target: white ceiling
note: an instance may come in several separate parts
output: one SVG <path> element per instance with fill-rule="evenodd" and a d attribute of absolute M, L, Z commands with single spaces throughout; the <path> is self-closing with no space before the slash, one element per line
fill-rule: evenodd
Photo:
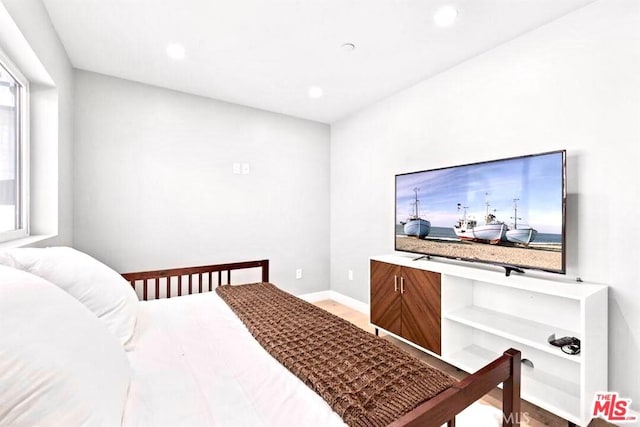
<path fill-rule="evenodd" d="M 77 68 L 330 124 L 372 103 L 579 8 L 594 0 L 226 0 L 43 0 L 73 66 Z M 439 29 L 433 22 L 433 13 L 444 4 L 454 5 L 459 11 L 455 25 Z M 186 49 L 186 59 L 179 61 L 169 59 L 164 51 L 171 42 L 181 43 Z M 324 96 L 315 100 L 308 96 L 309 87 L 314 85 L 323 88 Z M 349 52 L 340 47 L 345 43 L 355 43 L 356 49 Z"/>

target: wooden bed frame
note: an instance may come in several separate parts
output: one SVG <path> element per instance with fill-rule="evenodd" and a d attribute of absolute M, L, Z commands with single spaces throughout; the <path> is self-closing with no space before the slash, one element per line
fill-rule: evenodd
<path fill-rule="evenodd" d="M 520 422 L 520 371 L 521 356 L 519 350 L 509 349 L 501 356 L 482 368 L 396 420 L 389 426 L 396 427 L 418 427 L 431 426 L 438 427 L 445 423 L 450 427 L 455 427 L 455 416 L 472 403 L 502 383 L 503 407 L 503 427 L 518 426 Z M 269 282 L 269 260 L 252 261 L 131 273 L 126 273 L 122 275 L 132 286 L 135 290 L 138 285 L 142 286 L 142 298 L 147 301 L 150 295 L 149 286 L 154 288 L 154 299 L 162 297 L 161 288 L 165 291 L 164 297 L 171 298 L 173 289 L 177 289 L 177 296 L 183 295 L 183 288 L 189 294 L 213 290 L 214 284 L 218 286 L 231 283 L 231 271 L 243 269 L 261 268 L 261 282 Z M 226 280 L 223 284 L 223 272 Z M 193 291 L 197 284 L 197 292 Z"/>
<path fill-rule="evenodd" d="M 161 288 L 165 290 L 165 298 L 171 298 L 173 287 L 177 289 L 177 296 L 182 296 L 185 289 L 189 295 L 194 293 L 194 289 L 197 284 L 197 294 L 207 290 L 212 292 L 214 282 L 218 286 L 231 283 L 231 271 L 243 269 L 261 268 L 261 282 L 269 282 L 269 260 L 259 260 L 255 261 L 240 262 L 203 266 L 171 269 L 121 274 L 137 292 L 138 285 L 142 286 L 142 300 L 148 300 L 150 295 L 149 289 L 151 285 L 155 291 L 153 299 L 161 298 Z M 223 283 L 223 272 L 226 279 L 226 283 Z"/>

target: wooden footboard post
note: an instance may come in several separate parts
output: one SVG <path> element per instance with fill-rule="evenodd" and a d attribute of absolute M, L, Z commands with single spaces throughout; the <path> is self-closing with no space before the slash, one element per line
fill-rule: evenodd
<path fill-rule="evenodd" d="M 429 400 L 424 402 L 414 409 L 391 423 L 389 427 L 438 427 L 445 423 L 451 426 L 455 426 L 455 416 L 463 410 L 499 385 L 503 384 L 503 427 L 520 426 L 520 373 L 521 356 L 519 350 L 509 349 L 503 355 Z"/>
<path fill-rule="evenodd" d="M 521 355 L 519 351 L 513 349 L 509 349 L 503 354 L 510 357 L 510 376 L 507 380 L 503 382 L 503 427 L 519 426 L 521 421 L 520 392 L 521 368 Z"/>

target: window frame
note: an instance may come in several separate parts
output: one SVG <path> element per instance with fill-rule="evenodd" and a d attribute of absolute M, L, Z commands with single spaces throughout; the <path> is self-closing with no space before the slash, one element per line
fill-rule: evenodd
<path fill-rule="evenodd" d="M 16 153 L 17 159 L 16 163 L 18 170 L 17 174 L 18 184 L 16 193 L 17 203 L 17 229 L 0 232 L 0 243 L 27 237 L 30 235 L 29 186 L 30 167 L 29 144 L 29 82 L 22 72 L 0 48 L 0 64 L 20 86 L 17 98 L 17 119 L 18 123 L 16 131 L 18 136 L 16 147 Z"/>

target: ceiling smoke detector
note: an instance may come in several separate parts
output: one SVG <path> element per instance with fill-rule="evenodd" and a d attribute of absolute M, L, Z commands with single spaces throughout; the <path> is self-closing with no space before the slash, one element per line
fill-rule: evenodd
<path fill-rule="evenodd" d="M 341 48 L 345 51 L 351 51 L 355 50 L 356 47 L 354 43 L 345 43 L 341 45 Z"/>

